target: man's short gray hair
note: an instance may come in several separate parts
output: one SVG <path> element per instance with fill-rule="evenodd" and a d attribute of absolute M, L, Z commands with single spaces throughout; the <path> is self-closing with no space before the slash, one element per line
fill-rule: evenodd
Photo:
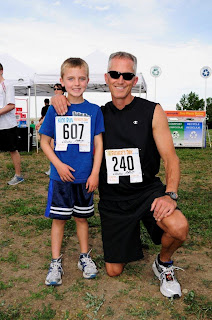
<path fill-rule="evenodd" d="M 137 58 L 133 55 L 129 53 L 121 51 L 118 52 L 112 53 L 109 57 L 108 66 L 108 70 L 106 71 L 110 71 L 111 64 L 111 60 L 116 57 L 121 58 L 127 58 L 131 60 L 132 62 L 133 60 L 133 70 L 136 75 L 137 65 Z"/>

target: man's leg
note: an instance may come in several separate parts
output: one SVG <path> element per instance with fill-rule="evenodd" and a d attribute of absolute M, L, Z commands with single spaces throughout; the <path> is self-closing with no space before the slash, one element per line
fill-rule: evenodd
<path fill-rule="evenodd" d="M 112 277 L 117 276 L 119 276 L 123 271 L 125 264 L 123 263 L 110 263 L 106 262 L 105 264 L 106 270 L 108 275 Z"/>
<path fill-rule="evenodd" d="M 161 246 L 160 256 L 160 260 L 164 262 L 166 262 L 170 261 L 173 254 L 182 244 L 186 239 L 188 234 L 189 229 L 187 220 L 183 214 L 179 210 L 175 210 L 173 214 L 168 217 L 157 223 L 160 228 L 164 230 L 164 233 L 161 240 L 162 248 Z"/>
<path fill-rule="evenodd" d="M 175 276 L 174 271 L 177 268 L 173 266 L 173 262 L 171 258 L 173 254 L 182 244 L 186 239 L 188 232 L 188 222 L 184 216 L 179 210 L 175 210 L 172 215 L 168 217 L 157 223 L 160 228 L 164 230 L 161 240 L 162 247 L 161 248 L 160 255 L 157 256 L 152 266 L 154 274 L 157 276 L 160 281 L 160 290 L 163 295 L 170 298 L 178 298 L 182 295 L 180 285 Z"/>
<path fill-rule="evenodd" d="M 10 152 L 10 153 L 12 160 L 15 170 L 15 174 L 18 176 L 22 175 L 21 174 L 21 158 L 19 153 L 17 150 L 15 151 Z"/>

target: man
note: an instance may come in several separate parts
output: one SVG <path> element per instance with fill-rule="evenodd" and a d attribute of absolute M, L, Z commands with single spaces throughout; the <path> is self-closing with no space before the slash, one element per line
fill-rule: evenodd
<path fill-rule="evenodd" d="M 41 117 L 36 125 L 36 130 L 40 130 L 39 129 L 43 122 L 46 114 L 48 110 L 49 106 L 49 102 L 50 102 L 48 98 L 45 98 L 44 100 L 44 104 L 46 104 L 42 107 L 41 112 Z"/>
<path fill-rule="evenodd" d="M 9 151 L 12 159 L 15 170 L 15 176 L 7 183 L 10 185 L 15 185 L 24 181 L 24 180 L 21 174 L 21 161 L 19 152 L 17 150 L 17 124 L 15 114 L 15 100 L 14 89 L 12 85 L 8 81 L 3 78 L 3 67 L 0 63 L 0 150 L 5 151 Z"/>
<path fill-rule="evenodd" d="M 106 104 L 102 109 L 105 125 L 105 133 L 103 137 L 105 155 L 103 159 L 100 174 L 99 191 L 100 195 L 99 210 L 101 218 L 104 254 L 107 272 L 109 276 L 117 276 L 121 274 L 126 263 L 143 258 L 140 237 L 140 221 L 141 219 L 155 244 L 161 244 L 161 249 L 152 266 L 154 272 L 161 282 L 160 291 L 164 296 L 176 298 L 181 296 L 181 288 L 174 274 L 174 267 L 171 258 L 173 254 L 184 242 L 188 233 L 188 222 L 177 206 L 177 193 L 180 177 L 179 160 L 175 151 L 166 116 L 160 105 L 143 99 L 132 96 L 132 89 L 138 81 L 136 74 L 137 58 L 130 54 L 125 52 L 116 52 L 109 57 L 108 71 L 105 75 L 105 80 L 109 87 L 113 101 Z M 166 176 L 166 187 L 156 176 L 159 170 L 160 158 L 164 161 Z M 58 112 L 64 113 L 66 101 L 55 97 L 52 102 Z"/>

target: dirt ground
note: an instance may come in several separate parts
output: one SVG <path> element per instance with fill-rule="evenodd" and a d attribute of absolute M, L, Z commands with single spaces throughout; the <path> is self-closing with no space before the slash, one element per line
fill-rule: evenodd
<path fill-rule="evenodd" d="M 90 224 L 90 236 L 89 243 L 92 250 L 92 257 L 96 261 L 99 271 L 97 278 L 92 280 L 83 280 L 82 273 L 77 268 L 79 249 L 74 222 L 67 223 L 62 251 L 64 273 L 63 284 L 56 288 L 46 287 L 44 283 L 51 255 L 50 238 L 50 222 L 43 217 L 45 208 L 48 186 L 48 178 L 44 173 L 48 168 L 48 163 L 42 152 L 22 155 L 22 164 L 25 181 L 15 187 L 7 186 L 6 182 L 13 176 L 13 170 L 10 164 L 10 156 L 0 153 L 0 273 L 0 319 L 31 319 L 53 319 L 57 320 L 96 319 L 130 320 L 139 319 L 180 319 L 210 319 L 205 309 L 211 296 L 212 271 L 211 266 L 212 251 L 210 247 L 192 245 L 191 239 L 188 240 L 189 245 L 185 245 L 177 251 L 174 257 L 174 264 L 184 269 L 175 272 L 182 287 L 183 297 L 177 300 L 171 300 L 162 296 L 159 290 L 159 281 L 154 277 L 151 266 L 159 249 L 154 246 L 144 250 L 144 259 L 128 264 L 121 276 L 114 278 L 108 277 L 105 271 L 97 205 L 95 202 L 96 214 Z M 96 203 L 99 198 L 96 193 Z"/>

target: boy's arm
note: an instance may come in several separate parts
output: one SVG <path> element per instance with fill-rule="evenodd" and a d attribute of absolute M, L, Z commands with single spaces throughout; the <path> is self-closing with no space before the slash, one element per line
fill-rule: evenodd
<path fill-rule="evenodd" d="M 51 147 L 51 139 L 53 139 L 49 136 L 42 134 L 41 137 L 41 147 L 43 151 L 52 164 L 54 165 L 62 181 L 65 182 L 69 181 L 73 182 L 75 178 L 74 177 L 71 172 L 71 171 L 75 171 L 73 168 L 66 164 L 61 161 L 56 155 Z"/>
<path fill-rule="evenodd" d="M 88 179 L 86 183 L 86 189 L 88 189 L 88 192 L 92 192 L 98 187 L 99 179 L 99 173 L 102 160 L 103 152 L 103 143 L 102 132 L 94 137 L 94 145 L 95 149 L 93 166 L 91 174 Z"/>

